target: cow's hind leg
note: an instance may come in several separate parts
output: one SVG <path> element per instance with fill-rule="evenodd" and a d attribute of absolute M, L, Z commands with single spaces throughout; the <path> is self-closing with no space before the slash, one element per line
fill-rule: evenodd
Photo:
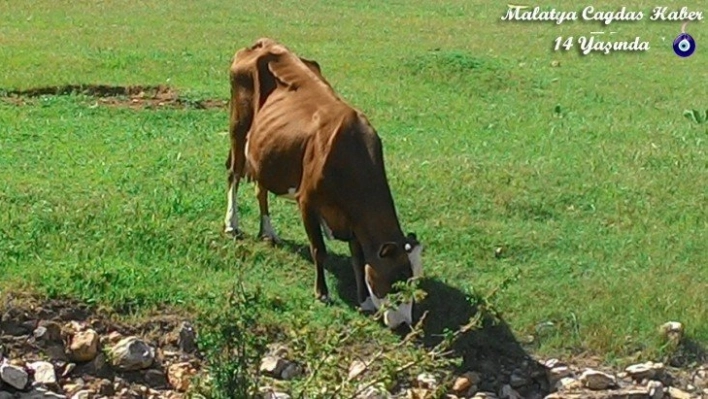
<path fill-rule="evenodd" d="M 315 295 L 318 300 L 326 303 L 330 302 L 328 290 L 325 279 L 324 270 L 324 265 L 327 258 L 327 253 L 322 234 L 319 214 L 306 202 L 301 200 L 300 205 L 304 225 L 310 244 L 311 255 L 316 268 L 315 291 Z"/>
<path fill-rule="evenodd" d="M 260 210 L 260 220 L 259 237 L 265 240 L 269 241 L 273 244 L 277 244 L 281 242 L 280 238 L 276 234 L 270 220 L 268 201 L 268 191 L 259 183 L 257 183 L 256 192 Z"/>
<path fill-rule="evenodd" d="M 239 187 L 240 177 L 236 167 L 238 159 L 231 150 L 226 161 L 226 165 L 228 172 L 227 199 L 227 207 L 224 222 L 225 227 L 224 228 L 225 233 L 233 235 L 235 237 L 241 237 L 242 233 L 238 226 L 237 192 Z"/>

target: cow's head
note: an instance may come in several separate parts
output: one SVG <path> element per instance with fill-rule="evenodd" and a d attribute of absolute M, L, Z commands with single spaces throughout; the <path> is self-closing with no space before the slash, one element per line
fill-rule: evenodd
<path fill-rule="evenodd" d="M 388 242 L 381 245 L 377 254 L 377 267 L 373 267 L 368 262 L 365 267 L 365 282 L 373 305 L 378 310 L 387 305 L 388 301 L 386 296 L 393 291 L 393 285 L 398 282 L 405 282 L 412 277 L 417 278 L 422 277 L 422 245 L 417 239 L 414 233 L 409 233 L 403 242 L 399 243 L 393 242 Z M 403 323 L 413 325 L 412 314 L 413 301 L 400 304 L 396 309 L 384 310 L 383 319 L 387 327 L 394 329 Z"/>

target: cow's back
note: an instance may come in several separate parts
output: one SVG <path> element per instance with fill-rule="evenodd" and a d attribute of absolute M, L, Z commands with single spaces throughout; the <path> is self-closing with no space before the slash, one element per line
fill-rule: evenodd
<path fill-rule="evenodd" d="M 299 189 L 303 184 L 311 186 L 310 182 L 318 181 L 322 175 L 322 171 L 327 154 L 327 143 L 336 132 L 351 111 L 350 107 L 336 99 L 313 91 L 301 90 L 296 91 L 276 90 L 268 98 L 254 120 L 251 130 L 248 135 L 248 156 L 250 177 L 260 182 L 270 191 L 279 196 Z"/>

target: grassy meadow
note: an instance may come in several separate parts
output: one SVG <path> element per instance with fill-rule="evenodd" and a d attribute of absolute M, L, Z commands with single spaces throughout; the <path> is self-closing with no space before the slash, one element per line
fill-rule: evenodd
<path fill-rule="evenodd" d="M 662 355 L 666 350 L 656 328 L 670 319 L 683 322 L 688 336 L 700 345 L 708 341 L 708 126 L 684 118 L 684 109 L 708 110 L 708 29 L 704 20 L 686 25 L 699 46 L 694 56 L 684 59 L 675 56 L 670 45 L 680 30 L 680 22 L 621 22 L 609 26 L 579 21 L 562 24 L 500 21 L 507 4 L 469 0 L 440 2 L 322 1 L 227 2 L 223 1 L 39 1 L 0 1 L 0 89 L 20 89 L 61 84 L 169 85 L 188 99 L 229 98 L 228 66 L 233 52 L 263 36 L 277 39 L 302 56 L 317 60 L 334 88 L 369 117 L 383 139 L 389 179 L 404 230 L 415 232 L 425 245 L 426 298 L 415 313 L 429 310 L 430 335 L 458 327 L 481 300 L 495 310 L 527 351 L 544 356 L 597 355 L 608 360 Z M 297 210 L 289 201 L 271 200 L 273 226 L 293 247 L 272 248 L 252 238 L 258 232 L 258 209 L 252 185 L 241 185 L 240 224 L 251 237 L 235 243 L 221 234 L 226 203 L 227 109 L 140 110 L 101 106 L 86 96 L 46 96 L 28 99 L 24 105 L 0 101 L 0 290 L 29 289 L 48 296 L 71 296 L 121 312 L 144 312 L 167 304 L 198 315 L 224 296 L 240 273 L 247 288 L 261 287 L 270 304 L 261 308 L 264 321 L 322 332 L 346 329 L 347 322 L 368 320 L 353 308 L 353 282 L 346 244 L 327 242 L 332 255 L 327 278 L 335 303 L 328 308 L 313 301 L 314 267 L 301 250 L 308 243 Z M 553 41 L 559 36 L 581 36 L 600 29 L 609 32 L 598 38 L 633 41 L 636 35 L 651 43 L 649 52 L 580 55 L 577 50 L 553 52 Z M 393 343 L 401 338 L 373 320 L 366 323 L 360 338 Z M 591 5 L 608 11 L 623 6 L 650 12 L 649 3 L 597 1 Z M 699 3 L 666 2 L 663 6 L 699 9 Z"/>

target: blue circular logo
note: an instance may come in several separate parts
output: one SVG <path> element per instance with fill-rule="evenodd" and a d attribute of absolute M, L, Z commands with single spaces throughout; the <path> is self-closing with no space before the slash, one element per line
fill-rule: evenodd
<path fill-rule="evenodd" d="M 681 33 L 673 42 L 673 49 L 676 54 L 681 57 L 689 57 L 695 52 L 696 46 L 695 40 L 689 34 L 685 33 Z"/>

